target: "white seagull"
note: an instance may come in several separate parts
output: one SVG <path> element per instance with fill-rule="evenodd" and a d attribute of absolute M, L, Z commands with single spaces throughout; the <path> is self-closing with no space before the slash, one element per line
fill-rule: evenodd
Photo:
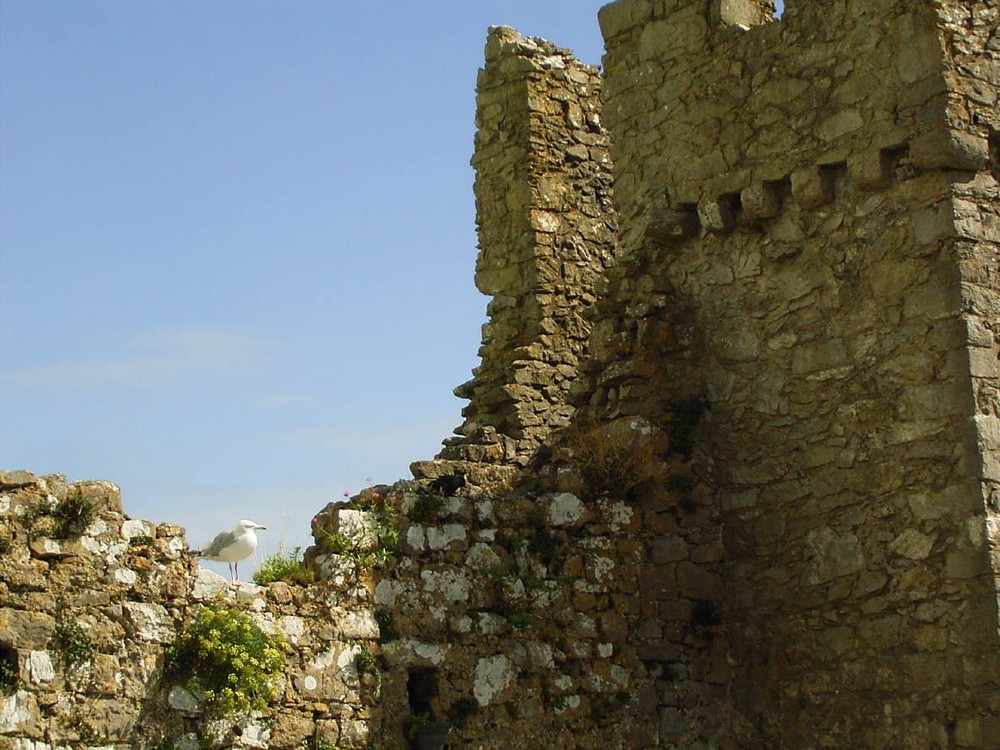
<path fill-rule="evenodd" d="M 207 560 L 228 563 L 233 582 L 238 584 L 238 562 L 246 558 L 256 549 L 258 542 L 255 529 L 266 530 L 266 526 L 258 524 L 253 521 L 244 519 L 239 521 L 233 530 L 219 533 L 203 550 L 193 550 L 192 554 Z"/>

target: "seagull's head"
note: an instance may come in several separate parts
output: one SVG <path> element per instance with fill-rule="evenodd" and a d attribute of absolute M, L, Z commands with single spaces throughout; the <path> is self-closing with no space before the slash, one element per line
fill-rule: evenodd
<path fill-rule="evenodd" d="M 266 526 L 257 523 L 251 520 L 244 519 L 239 521 L 236 528 L 240 532 L 244 532 L 257 529 L 258 530 L 267 530 Z"/>

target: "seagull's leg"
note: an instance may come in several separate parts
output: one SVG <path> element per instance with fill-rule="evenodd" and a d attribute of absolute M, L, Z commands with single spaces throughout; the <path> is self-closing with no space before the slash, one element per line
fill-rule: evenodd
<path fill-rule="evenodd" d="M 238 561 L 234 563 L 235 575 L 234 581 L 239 584 L 238 569 Z"/>
<path fill-rule="evenodd" d="M 231 581 L 235 583 L 236 579 L 233 568 L 232 562 L 228 563 L 230 569 Z"/>

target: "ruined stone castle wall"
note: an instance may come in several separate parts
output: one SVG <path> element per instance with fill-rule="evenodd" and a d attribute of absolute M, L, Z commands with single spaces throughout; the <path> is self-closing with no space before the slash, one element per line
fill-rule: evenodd
<path fill-rule="evenodd" d="M 614 257 L 616 223 L 612 201 L 607 136 L 600 123 L 600 78 L 597 69 L 579 63 L 567 52 L 543 40 L 523 38 L 510 28 L 491 29 L 486 49 L 486 63 L 478 81 L 476 150 L 473 160 L 480 250 L 474 279 L 481 292 L 492 296 L 480 354 L 481 362 L 473 379 L 456 389 L 456 394 L 471 400 L 464 410 L 465 421 L 440 457 L 524 466 L 552 431 L 568 423 L 573 411 L 567 399 L 591 329 L 583 313 L 595 300 L 595 284 Z"/>
<path fill-rule="evenodd" d="M 181 527 L 129 518 L 123 514 L 118 488 L 107 482 L 67 482 L 63 476 L 36 477 L 25 471 L 2 471 L 0 475 L 0 651 L 5 680 L 0 699 L 0 747 L 4 750 L 53 750 L 57 748 L 196 750 L 201 747 L 294 748 L 321 741 L 343 748 L 367 748 L 374 700 L 372 678 L 358 671 L 355 656 L 363 650 L 375 649 L 378 632 L 364 586 L 325 583 L 305 588 L 276 582 L 265 589 L 246 582 L 237 588 L 193 562 Z M 276 700 L 264 711 L 228 719 L 206 717 L 202 699 L 164 677 L 164 652 L 204 605 L 223 602 L 250 613 L 262 630 L 281 633 L 288 645 L 287 664 Z M 54 534 L 52 510 L 69 497 L 91 504 L 97 511 L 87 527 L 69 535 Z M 15 677 L 14 688 L 7 690 L 10 675 Z"/>
<path fill-rule="evenodd" d="M 990 130 L 968 113 L 974 101 L 996 102 L 996 64 L 967 48 L 995 46 L 995 4 L 870 2 L 787 3 L 783 20 L 746 29 L 719 16 L 713 3 L 622 0 L 601 10 L 606 44 L 604 121 L 612 135 L 623 260 L 596 312 L 592 403 L 607 416 L 641 414 L 669 424 L 676 400 L 703 397 L 707 407 L 697 433 L 691 469 L 717 500 L 725 552 L 721 605 L 735 662 L 732 686 L 733 736 L 740 746 L 881 747 L 995 746 L 1000 678 L 996 663 L 979 657 L 997 650 L 996 582 L 991 561 L 993 517 L 987 510 L 992 421 L 984 418 L 997 378 L 994 343 L 995 183 L 988 159 Z M 962 208 L 957 195 L 977 195 Z"/>
<path fill-rule="evenodd" d="M 322 740 L 341 748 L 407 748 L 414 715 L 449 727 L 446 748 L 1000 748 L 1000 655 L 998 605 L 1000 502 L 1000 134 L 1000 5 L 994 0 L 789 0 L 779 22 L 769 0 L 618 0 L 600 12 L 607 50 L 603 79 L 561 49 L 503 28 L 491 30 L 479 83 L 476 188 L 480 246 L 475 283 L 492 298 L 475 377 L 455 392 L 470 399 L 463 424 L 437 460 L 415 464 L 417 479 L 327 507 L 316 517 L 309 561 L 321 580 L 312 587 L 247 587 L 236 597 L 263 625 L 285 632 L 290 662 L 281 696 L 267 710 L 235 724 L 213 724 L 161 678 L 163 651 L 178 629 L 226 586 L 192 567 L 180 528 L 126 519 L 112 485 L 0 473 L 0 661 L 14 665 L 22 684 L 0 700 L 0 748 L 157 746 L 162 737 L 190 748 L 206 735 L 234 746 L 290 748 Z M 100 507 L 99 519 L 69 543 L 32 530 L 28 511 L 80 492 Z M 68 615 L 93 637 L 96 652 L 78 669 L 61 668 L 53 633 Z M 376 561 L 368 552 L 371 512 L 388 510 L 399 538 L 394 554 Z M 372 672 L 359 673 L 355 656 L 374 656 Z"/>

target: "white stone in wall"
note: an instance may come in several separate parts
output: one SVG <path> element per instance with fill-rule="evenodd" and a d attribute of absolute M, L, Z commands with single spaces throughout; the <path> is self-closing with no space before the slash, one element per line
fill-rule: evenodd
<path fill-rule="evenodd" d="M 338 630 L 343 637 L 349 639 L 376 639 L 379 634 L 379 628 L 372 611 L 346 611 L 338 620 Z"/>
<path fill-rule="evenodd" d="M 188 714 L 197 714 L 200 709 L 200 704 L 198 698 L 189 691 L 180 686 L 174 686 L 168 694 L 168 705 L 175 710 Z"/>
<path fill-rule="evenodd" d="M 426 535 L 423 527 L 416 525 L 412 525 L 407 529 L 406 541 L 407 545 L 413 550 L 417 552 L 423 551 L 426 546 Z"/>
<path fill-rule="evenodd" d="M 485 571 L 499 565 L 501 561 L 500 558 L 490 545 L 483 543 L 476 543 L 470 549 L 466 556 L 465 563 L 466 567 L 472 570 Z"/>
<path fill-rule="evenodd" d="M 341 723 L 341 731 L 340 742 L 346 747 L 367 747 L 369 744 L 369 729 L 368 722 L 361 720 L 343 720 Z"/>
<path fill-rule="evenodd" d="M 192 597 L 196 600 L 203 600 L 212 599 L 227 590 L 229 584 L 227 580 L 223 577 L 203 567 L 199 567 L 197 571 L 192 591 Z"/>
<path fill-rule="evenodd" d="M 334 511 L 332 518 L 335 532 L 349 538 L 354 544 L 359 546 L 372 545 L 377 541 L 374 529 L 375 525 L 372 519 L 372 514 L 368 512 L 346 508 L 341 508 Z"/>
<path fill-rule="evenodd" d="M 36 741 L 29 739 L 20 738 L 15 740 L 12 746 L 12 750 L 52 750 L 52 746 L 47 743 L 40 741 Z"/>
<path fill-rule="evenodd" d="M 552 497 L 549 507 L 549 520 L 553 526 L 560 527 L 573 526 L 583 519 L 585 512 L 585 506 L 579 498 L 570 493 L 559 493 Z"/>
<path fill-rule="evenodd" d="M 383 645 L 382 652 L 391 666 L 439 666 L 444 660 L 448 650 L 447 646 L 443 644 L 432 644 L 420 642 L 412 639 L 401 639 Z"/>
<path fill-rule="evenodd" d="M 55 678 L 55 670 L 52 662 L 47 652 L 43 651 L 30 651 L 26 664 L 28 675 L 28 680 L 33 683 L 38 683 L 49 682 Z"/>
<path fill-rule="evenodd" d="M 138 576 L 136 572 L 128 568 L 121 567 L 113 570 L 113 578 L 115 582 L 128 586 L 132 586 L 136 583 Z"/>
<path fill-rule="evenodd" d="M 599 556 L 594 558 L 590 564 L 595 579 L 599 582 L 606 582 L 611 576 L 614 569 L 614 561 L 607 557 Z"/>
<path fill-rule="evenodd" d="M 420 575 L 426 592 L 443 594 L 446 601 L 456 603 L 464 602 L 468 600 L 471 590 L 471 584 L 467 577 L 461 571 L 451 570 L 436 571 L 432 570 L 423 570 Z"/>
<path fill-rule="evenodd" d="M 396 599 L 396 590 L 392 582 L 387 579 L 383 579 L 376 585 L 374 593 L 374 599 L 376 604 L 386 606 L 394 606 Z"/>
<path fill-rule="evenodd" d="M 628 505 L 622 502 L 611 502 L 606 504 L 603 510 L 605 519 L 612 532 L 617 532 L 629 524 L 633 520 L 634 509 Z"/>
<path fill-rule="evenodd" d="M 30 702 L 30 695 L 27 691 L 19 690 L 12 695 L 0 698 L 0 733 L 12 733 L 17 730 L 20 725 L 26 723 L 31 719 Z"/>
<path fill-rule="evenodd" d="M 252 748 L 269 748 L 271 730 L 257 719 L 251 718 L 246 718 L 241 723 L 241 729 L 239 741 L 241 746 Z"/>
<path fill-rule="evenodd" d="M 318 671 L 323 671 L 334 663 L 336 659 L 336 655 L 333 649 L 328 649 L 328 650 L 317 655 L 313 661 L 313 668 Z"/>
<path fill-rule="evenodd" d="M 260 612 L 266 609 L 266 604 L 263 600 L 267 591 L 262 587 L 252 583 L 241 580 L 235 588 L 236 597 L 238 601 L 245 601 L 252 602 L 252 606 L 255 611 Z M 260 604 L 256 604 L 259 600 Z"/>
<path fill-rule="evenodd" d="M 500 654 L 491 657 L 487 657 L 479 660 L 476 665 L 473 684 L 473 694 L 480 706 L 485 706 L 500 696 L 512 686 L 515 680 L 515 667 L 506 655 Z"/>
<path fill-rule="evenodd" d="M 446 548 L 453 542 L 465 541 L 466 537 L 466 530 L 464 526 L 460 524 L 447 524 L 440 527 L 427 527 L 426 532 L 428 545 L 431 550 L 441 550 Z"/>
<path fill-rule="evenodd" d="M 127 519 L 123 521 L 121 529 L 121 536 L 126 539 L 131 539 L 135 537 L 155 537 L 155 526 L 153 523 L 137 519 Z"/>
<path fill-rule="evenodd" d="M 124 602 L 123 607 L 131 634 L 139 639 L 152 642 L 163 643 L 172 641 L 174 636 L 174 630 L 171 619 L 167 611 L 162 605 L 133 602 Z"/>
<path fill-rule="evenodd" d="M 491 500 L 485 499 L 477 501 L 474 507 L 474 513 L 477 520 L 481 522 L 492 520 L 493 514 L 493 504 Z"/>
<path fill-rule="evenodd" d="M 480 612 L 478 618 L 478 623 L 479 631 L 485 635 L 494 635 L 503 633 L 506 629 L 507 625 L 506 619 L 494 613 L 486 612 Z"/>
<path fill-rule="evenodd" d="M 299 640 L 305 633 L 305 624 L 303 618 L 296 616 L 285 616 L 279 619 L 278 624 L 287 641 L 292 644 L 297 644 Z"/>

